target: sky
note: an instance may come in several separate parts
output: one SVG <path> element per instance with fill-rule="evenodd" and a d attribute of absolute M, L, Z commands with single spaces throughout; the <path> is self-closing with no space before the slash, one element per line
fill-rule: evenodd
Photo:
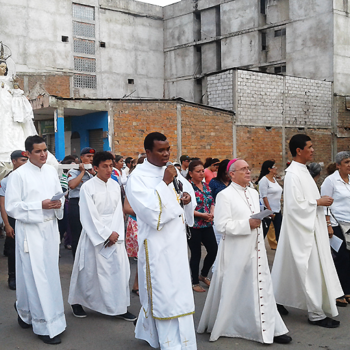
<path fill-rule="evenodd" d="M 179 1 L 181 0 L 138 0 L 136 1 L 141 1 L 147 3 L 163 6 L 165 6 Z"/>

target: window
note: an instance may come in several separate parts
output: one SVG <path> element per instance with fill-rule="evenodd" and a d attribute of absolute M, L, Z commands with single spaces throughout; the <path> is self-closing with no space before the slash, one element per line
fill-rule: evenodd
<path fill-rule="evenodd" d="M 96 60 L 94 59 L 79 57 L 74 57 L 74 70 L 76 70 L 82 72 L 96 72 Z"/>
<path fill-rule="evenodd" d="M 134 84 L 134 79 L 128 79 L 128 84 Z"/>
<path fill-rule="evenodd" d="M 106 46 L 106 43 L 101 41 L 100 43 L 100 47 L 103 48 L 107 47 Z"/>
<path fill-rule="evenodd" d="M 79 53 L 94 55 L 95 53 L 95 41 L 84 40 L 80 39 L 74 39 L 74 52 Z"/>
<path fill-rule="evenodd" d="M 95 25 L 93 24 L 79 22 L 73 21 L 73 35 L 76 36 L 81 36 L 91 38 L 95 38 Z"/>
<path fill-rule="evenodd" d="M 263 51 L 267 50 L 267 37 L 266 33 L 262 32 L 261 34 L 261 38 L 262 50 Z"/>
<path fill-rule="evenodd" d="M 75 75 L 74 76 L 74 87 L 77 88 L 85 88 L 96 89 L 96 76 L 90 75 L 83 75 L 77 74 Z"/>
<path fill-rule="evenodd" d="M 275 37 L 279 37 L 287 35 L 286 34 L 286 28 L 281 28 L 283 29 L 275 30 L 274 35 Z"/>
<path fill-rule="evenodd" d="M 69 40 L 68 36 L 62 36 L 61 38 L 62 42 L 68 42 Z"/>
<path fill-rule="evenodd" d="M 283 66 L 278 66 L 274 67 L 274 73 L 277 74 L 285 73 L 286 71 L 286 67 L 285 65 Z"/>
<path fill-rule="evenodd" d="M 260 13 L 262 14 L 266 14 L 266 0 L 260 0 Z"/>
<path fill-rule="evenodd" d="M 95 11 L 94 7 L 77 4 L 73 4 L 73 18 L 79 19 L 82 20 L 94 21 L 95 19 Z"/>

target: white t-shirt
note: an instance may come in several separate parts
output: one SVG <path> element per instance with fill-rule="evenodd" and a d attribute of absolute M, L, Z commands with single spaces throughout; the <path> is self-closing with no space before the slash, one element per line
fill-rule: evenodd
<path fill-rule="evenodd" d="M 334 199 L 333 204 L 329 207 L 337 220 L 341 222 L 350 222 L 350 180 L 348 185 L 341 177 L 338 170 L 337 170 L 325 179 L 321 187 L 321 196 L 327 195 L 332 197 Z M 327 207 L 325 207 L 325 214 L 330 216 L 332 226 L 338 226 L 332 215 L 327 211 Z"/>
<path fill-rule="evenodd" d="M 280 212 L 281 208 L 281 198 L 283 190 L 276 180 L 273 180 L 276 182 L 272 182 L 268 180 L 266 176 L 264 176 L 259 182 L 259 186 L 260 202 L 263 203 L 263 198 L 265 198 L 266 197 L 270 205 L 271 209 L 274 213 L 276 213 Z"/>

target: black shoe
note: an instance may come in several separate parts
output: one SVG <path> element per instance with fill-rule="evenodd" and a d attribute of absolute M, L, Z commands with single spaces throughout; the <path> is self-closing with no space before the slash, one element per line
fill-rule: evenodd
<path fill-rule="evenodd" d="M 133 322 L 137 320 L 137 317 L 129 312 L 128 311 L 124 314 L 115 316 L 118 318 L 123 319 L 126 321 Z"/>
<path fill-rule="evenodd" d="M 8 286 L 10 290 L 16 290 L 16 279 L 13 277 L 9 277 L 8 282 Z"/>
<path fill-rule="evenodd" d="M 26 329 L 33 327 L 30 325 L 32 324 L 28 324 L 23 321 L 20 317 L 19 314 L 18 316 L 18 324 L 19 324 L 21 328 Z M 16 304 L 15 302 L 14 307 L 17 313 L 17 315 L 18 313 L 17 309 Z"/>
<path fill-rule="evenodd" d="M 274 337 L 274 343 L 285 344 L 287 344 L 291 342 L 292 340 L 293 339 L 289 336 L 285 334 L 283 335 Z"/>
<path fill-rule="evenodd" d="M 71 305 L 72 311 L 74 316 L 79 318 L 83 318 L 87 317 L 87 315 L 85 311 L 84 310 L 81 305 L 77 304 L 73 304 L 75 305 Z"/>
<path fill-rule="evenodd" d="M 277 308 L 279 313 L 281 314 L 279 315 L 288 315 L 289 313 L 289 312 L 283 305 L 277 304 Z"/>
<path fill-rule="evenodd" d="M 335 328 L 339 327 L 340 323 L 341 322 L 328 317 L 327 317 L 323 319 L 318 321 L 310 321 L 312 320 L 308 319 L 308 322 L 313 325 L 315 325 L 326 328 Z"/>
<path fill-rule="evenodd" d="M 47 335 L 38 335 L 39 339 L 41 339 L 44 343 L 52 345 L 56 345 L 61 343 L 61 340 L 60 335 L 54 336 L 56 337 L 51 338 Z"/>

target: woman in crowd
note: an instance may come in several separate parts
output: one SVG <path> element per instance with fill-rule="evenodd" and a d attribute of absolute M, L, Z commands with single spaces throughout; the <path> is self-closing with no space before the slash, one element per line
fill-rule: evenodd
<path fill-rule="evenodd" d="M 202 162 L 198 160 L 190 162 L 188 175 L 187 177 L 192 185 L 195 192 L 197 204 L 194 214 L 195 218 L 193 227 L 190 230 L 191 235 L 188 239 L 188 244 L 191 252 L 190 265 L 192 280 L 193 290 L 197 292 L 206 292 L 199 284 L 199 280 L 208 286 L 210 286 L 210 281 L 207 277 L 209 271 L 215 260 L 217 252 L 217 244 L 212 225 L 214 216 L 214 200 L 211 194 L 210 188 L 207 184 L 203 182 L 204 174 L 204 167 Z M 201 256 L 201 242 L 207 250 L 207 254 L 204 260 L 203 266 L 200 277 L 199 274 L 199 267 Z"/>
<path fill-rule="evenodd" d="M 307 166 L 308 169 L 310 174 L 313 178 L 316 183 L 320 177 L 321 172 L 322 168 L 320 164 L 318 163 L 313 162 L 308 165 Z"/>
<path fill-rule="evenodd" d="M 211 193 L 215 203 L 217 194 L 228 186 L 231 182 L 227 172 L 227 166 L 229 162 L 229 159 L 224 159 L 226 160 L 221 161 L 218 168 L 217 176 L 210 181 L 209 186 L 211 190 Z M 218 245 L 221 239 L 221 234 L 220 234 L 215 230 L 215 226 L 213 226 L 213 227 L 217 242 Z"/>
<path fill-rule="evenodd" d="M 212 159 L 213 158 L 207 158 L 205 163 L 204 166 L 205 171 L 204 169 L 205 182 L 209 185 L 211 179 L 217 176 L 218 167 L 219 167 L 220 160 L 216 158 Z"/>
<path fill-rule="evenodd" d="M 325 209 L 328 231 L 330 238 L 334 235 L 341 239 L 343 241 L 337 253 L 333 248 L 332 253 L 335 265 L 341 285 L 345 295 L 342 297 L 337 299 L 337 306 L 346 306 L 350 301 L 350 242 L 346 243 L 346 232 L 350 230 L 350 153 L 345 151 L 337 153 L 336 158 L 337 170 L 331 175 L 326 178 L 321 187 L 321 196 L 325 195 L 330 196 L 334 199 L 333 203 L 330 207 Z"/>
<path fill-rule="evenodd" d="M 278 183 L 275 178 L 277 174 L 277 168 L 275 165 L 275 161 L 271 160 L 266 160 L 262 165 L 261 171 L 257 182 L 259 185 L 260 200 L 264 207 L 268 209 L 273 211 L 274 214 L 267 218 L 263 219 L 263 230 L 264 236 L 265 238 L 272 220 L 273 223 L 277 242 L 278 242 L 281 226 L 282 221 L 281 206 L 282 187 Z"/>

